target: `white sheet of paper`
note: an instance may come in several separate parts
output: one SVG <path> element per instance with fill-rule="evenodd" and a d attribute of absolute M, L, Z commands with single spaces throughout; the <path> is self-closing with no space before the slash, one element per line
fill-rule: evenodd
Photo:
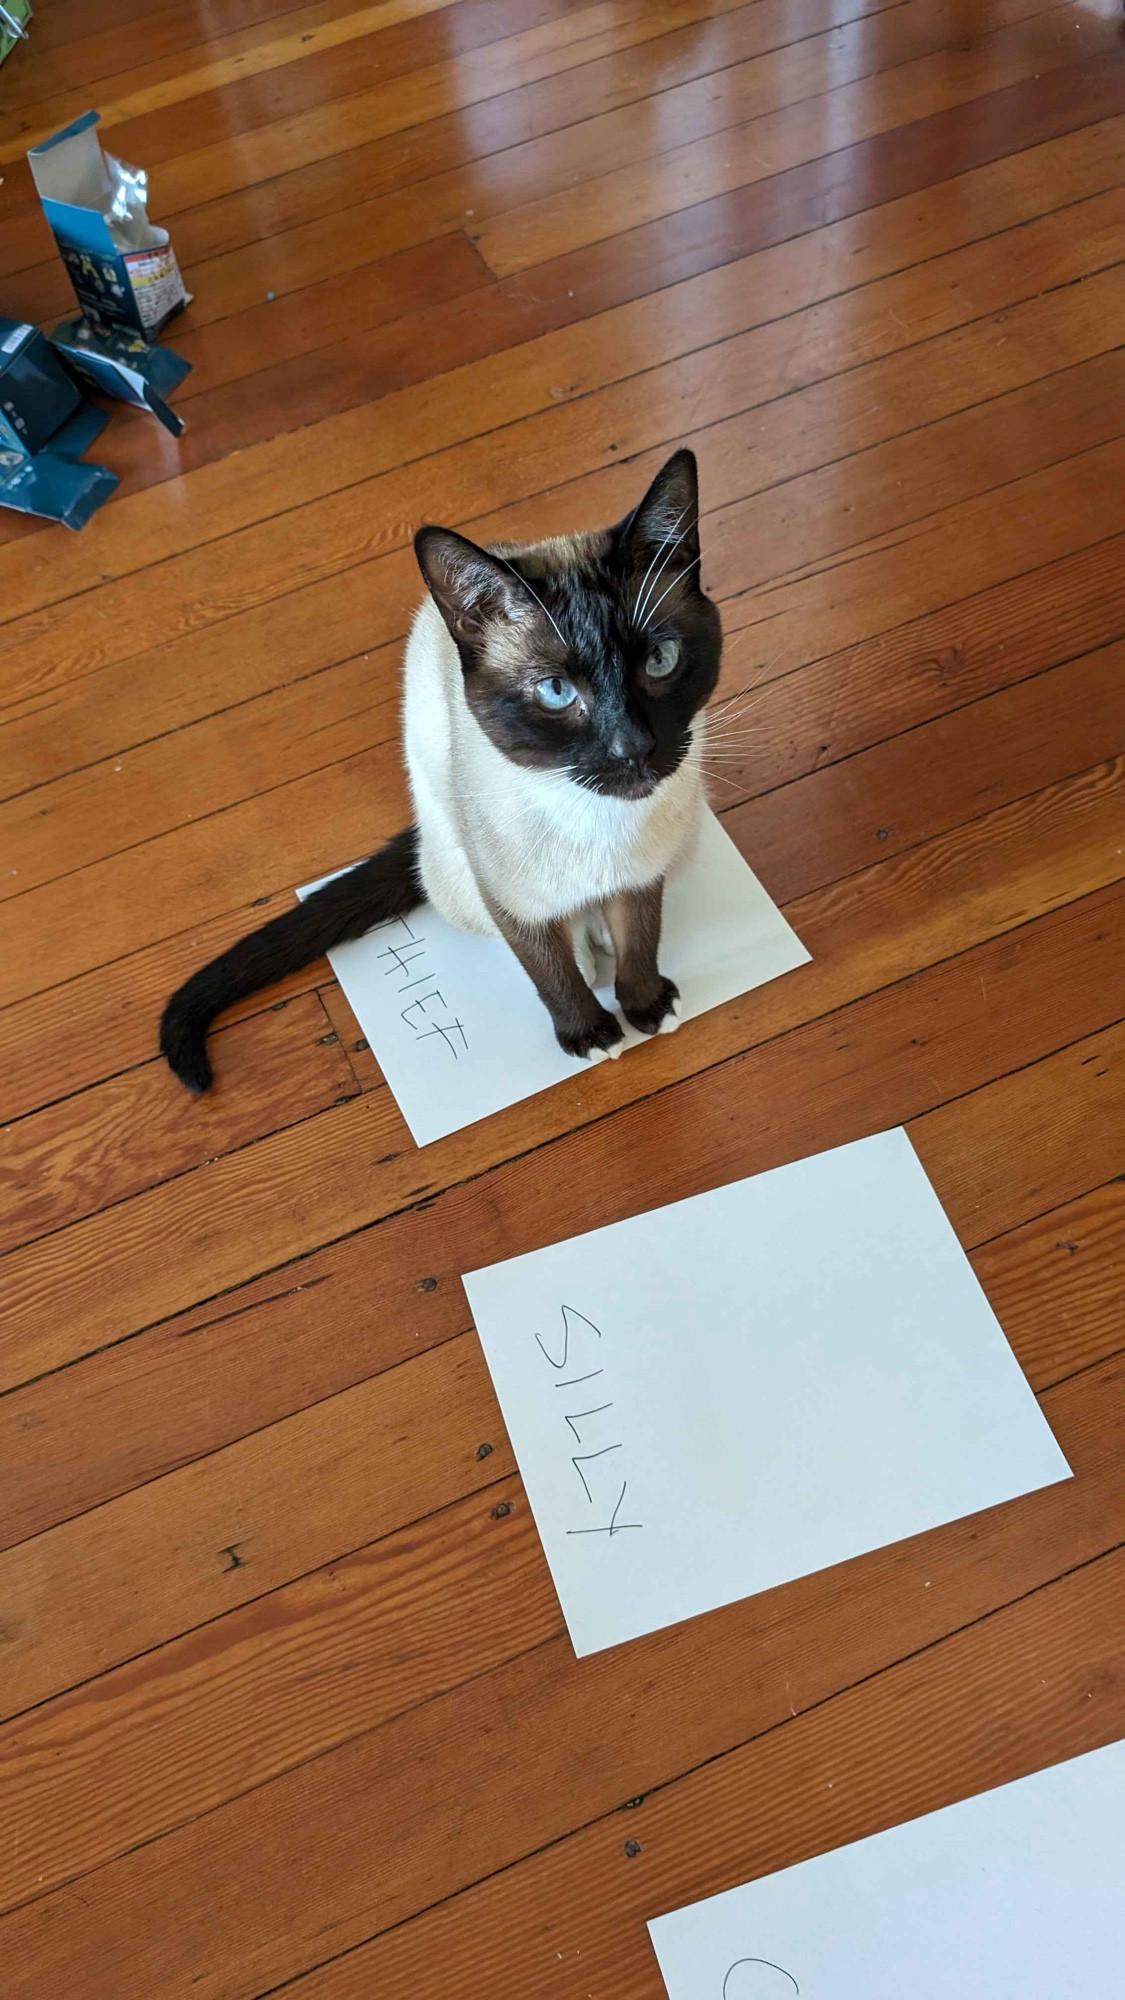
<path fill-rule="evenodd" d="M 1100 2000 L 1122 1990 L 1125 1955 L 1125 1897 L 1122 1893 L 1122 1856 L 1125 1851 L 1125 1744 L 1117 1743 L 659 1918 L 648 1926 L 670 2000 L 872 2000 Z"/>
<path fill-rule="evenodd" d="M 907 1138 L 895 1129 L 470 1274 L 464 1283 L 575 1650 L 582 1656 L 1068 1477 L 1070 1472 Z"/>
<path fill-rule="evenodd" d="M 585 1062 L 567 1057 L 557 1043 L 546 1011 L 511 950 L 499 940 L 458 933 L 426 905 L 408 919 L 397 919 L 329 953 L 331 963 L 416 1141 L 422 1146 L 585 1070 Z M 701 1014 L 806 962 L 810 957 L 713 815 L 706 812 L 693 856 L 668 878 L 660 964 L 681 989 L 685 1019 Z M 604 1004 L 614 1008 L 613 993 L 599 989 Z M 320 884 L 314 882 L 297 891 L 303 897 Z M 627 1029 L 627 1042 L 644 1039 Z"/>

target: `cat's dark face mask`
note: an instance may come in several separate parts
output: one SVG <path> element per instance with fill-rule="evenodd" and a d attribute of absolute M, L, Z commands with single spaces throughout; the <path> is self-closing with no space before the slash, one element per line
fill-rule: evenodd
<path fill-rule="evenodd" d="M 525 768 L 561 772 L 591 792 L 626 800 L 645 799 L 678 768 L 691 744 L 694 719 L 713 691 L 720 671 L 721 631 L 718 610 L 700 588 L 697 472 L 694 455 L 683 449 L 667 461 L 632 514 L 610 530 L 524 547 L 481 548 L 451 530 L 424 527 L 414 539 L 421 570 L 461 655 L 467 701 L 478 723 L 502 754 Z"/>

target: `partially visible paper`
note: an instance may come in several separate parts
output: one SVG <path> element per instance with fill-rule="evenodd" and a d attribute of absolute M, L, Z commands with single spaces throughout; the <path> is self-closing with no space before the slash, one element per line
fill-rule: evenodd
<path fill-rule="evenodd" d="M 587 1066 L 560 1050 L 548 1016 L 530 981 L 506 943 L 455 931 L 428 905 L 329 952 L 329 959 L 415 1140 L 426 1144 L 579 1073 Z M 660 967 L 680 987 L 685 1019 L 703 1013 L 808 961 L 809 955 L 714 817 L 706 812 L 695 852 L 667 883 Z M 613 992 L 599 989 L 604 1004 L 614 1009 Z M 296 892 L 303 898 L 320 884 L 312 883 Z M 645 1039 L 627 1029 L 628 1043 Z"/>
<path fill-rule="evenodd" d="M 1125 1853 L 1125 1744 L 1117 1743 L 657 1919 L 648 1926 L 670 2000 L 936 2000 L 1107 2000 L 1125 1985 L 1125 1896 L 1122 1892 L 1122 1858 Z"/>
<path fill-rule="evenodd" d="M 909 1141 L 898 1128 L 471 1273 L 463 1282 L 576 1653 L 583 1656 L 1069 1477 L 1069 1469 Z"/>

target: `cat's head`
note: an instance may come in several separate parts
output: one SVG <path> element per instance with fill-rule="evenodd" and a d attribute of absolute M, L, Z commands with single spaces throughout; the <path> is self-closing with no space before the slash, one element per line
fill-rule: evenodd
<path fill-rule="evenodd" d="M 717 684 L 722 633 L 718 611 L 699 585 L 699 507 L 695 457 L 681 449 L 663 466 L 632 513 L 611 529 L 527 546 L 480 547 L 449 529 L 424 526 L 414 539 L 422 574 L 460 654 L 468 706 L 491 741 L 509 759 L 527 768 L 560 771 L 592 791 L 622 799 L 645 799 L 678 768 L 690 746 L 693 720 Z"/>

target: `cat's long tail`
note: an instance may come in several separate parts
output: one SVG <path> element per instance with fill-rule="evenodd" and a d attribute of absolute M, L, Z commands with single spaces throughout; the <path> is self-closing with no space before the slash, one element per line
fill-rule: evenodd
<path fill-rule="evenodd" d="M 313 961 L 329 948 L 358 937 L 379 923 L 408 913 L 423 900 L 416 828 L 411 825 L 365 862 L 329 882 L 297 906 L 273 918 L 192 975 L 167 1001 L 160 1024 L 160 1049 L 175 1074 L 191 1092 L 203 1093 L 212 1083 L 212 1069 L 204 1046 L 211 1022 L 222 1009 Z"/>

